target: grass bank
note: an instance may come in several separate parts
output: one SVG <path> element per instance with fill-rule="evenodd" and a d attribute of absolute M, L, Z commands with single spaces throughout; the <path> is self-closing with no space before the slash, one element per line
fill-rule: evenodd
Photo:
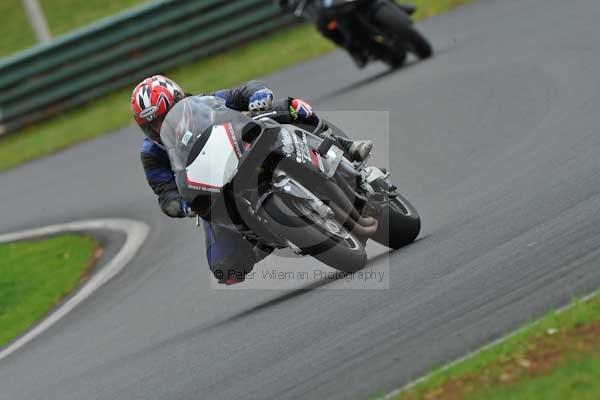
<path fill-rule="evenodd" d="M 242 47 L 237 47 L 208 59 L 198 61 L 170 71 L 155 71 L 159 73 L 164 73 L 177 81 L 188 91 L 196 93 L 209 91 L 234 85 L 253 78 L 269 74 L 333 50 L 334 46 L 319 35 L 312 26 L 303 25 L 291 28 L 252 42 Z M 76 143 L 90 139 L 126 126 L 132 121 L 129 109 L 129 97 L 131 88 L 126 88 L 77 109 L 65 113 L 53 119 L 0 138 L 0 171 L 5 170 L 27 161 L 49 154 Z M 420 7 L 416 19 L 423 18 L 440 13 L 471 0 L 417 0 L 411 2 Z M 77 0 L 60 0 L 65 2 Z"/>
<path fill-rule="evenodd" d="M 39 241 L 0 244 L 0 348 L 24 332 L 42 317 L 75 288 L 92 265 L 97 245 L 91 238 L 77 235 L 62 235 Z"/>
<path fill-rule="evenodd" d="M 395 400 L 443 399 L 458 400 L 466 399 L 471 400 L 479 399 L 496 400 L 531 399 L 531 400 L 600 399 L 600 291 L 589 301 L 577 301 L 564 311 L 551 313 L 541 320 L 526 327 L 508 339 L 448 368 L 438 370 L 414 387 L 398 395 Z"/>
<path fill-rule="evenodd" d="M 45 14 L 49 28 L 53 36 L 57 36 L 100 19 L 117 13 L 125 9 L 146 2 L 142 0 L 113 0 L 109 1 L 103 0 L 40 0 L 40 4 Z M 36 44 L 36 39 L 27 19 L 22 0 L 1 0 L 0 5 L 0 15 L 2 15 L 2 24 L 0 24 L 0 58 L 5 57 Z"/>

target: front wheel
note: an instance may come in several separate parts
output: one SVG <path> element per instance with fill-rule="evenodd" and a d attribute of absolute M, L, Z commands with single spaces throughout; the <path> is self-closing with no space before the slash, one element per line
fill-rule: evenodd
<path fill-rule="evenodd" d="M 391 68 L 400 68 L 405 64 L 407 56 L 407 50 L 403 47 L 398 48 L 390 52 L 386 56 L 382 57 L 383 61 L 387 63 Z"/>
<path fill-rule="evenodd" d="M 352 234 L 332 216 L 323 216 L 313 209 L 309 201 L 290 196 L 273 194 L 263 203 L 262 208 L 263 219 L 267 219 L 268 229 L 279 236 L 286 239 L 306 253 L 334 268 L 344 272 L 354 272 L 364 267 L 367 261 L 367 257 L 364 244 Z"/>
<path fill-rule="evenodd" d="M 394 249 L 398 249 L 414 241 L 417 237 L 420 231 L 421 224 L 419 215 L 416 209 L 403 197 L 398 195 L 383 206 L 383 211 L 379 221 L 378 229 L 372 239 L 386 246 Z"/>
<path fill-rule="evenodd" d="M 389 3 L 380 3 L 379 7 L 375 12 L 372 17 L 375 23 L 383 29 L 383 31 L 395 38 L 399 43 L 403 43 L 408 49 L 421 59 L 430 58 L 433 54 L 433 48 L 427 39 L 413 27 L 412 22 L 408 16 L 400 9 Z"/>

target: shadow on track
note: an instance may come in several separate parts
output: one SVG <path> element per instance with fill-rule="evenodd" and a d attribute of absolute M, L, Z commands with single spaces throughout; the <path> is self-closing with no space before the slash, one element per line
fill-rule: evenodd
<path fill-rule="evenodd" d="M 305 286 L 291 290 L 281 295 L 224 318 L 200 327 L 197 327 L 181 333 L 168 340 L 168 342 L 171 342 L 197 335 L 216 328 L 232 323 L 238 322 L 248 317 L 252 317 L 256 313 L 266 310 L 293 299 L 309 293 L 336 281 L 344 279 L 343 277 L 337 276 L 332 277 L 323 278 Z M 405 249 L 420 243 L 430 236 L 424 235 L 409 245 L 397 250 L 390 250 L 368 259 L 367 265 L 373 265 L 379 261 L 387 258 L 396 253 L 401 252 Z"/>
<path fill-rule="evenodd" d="M 210 321 L 202 325 L 181 332 L 163 340 L 129 354 L 124 354 L 116 359 L 108 361 L 97 368 L 110 368 L 120 365 L 127 360 L 127 362 L 132 362 L 137 359 L 141 359 L 166 348 L 191 339 L 196 338 L 208 332 L 226 325 L 243 321 L 245 318 L 254 316 L 255 314 L 311 292 L 338 280 L 343 279 L 342 277 L 333 277 L 322 279 L 300 288 L 292 290 L 288 292 L 245 310 L 236 313 L 227 317 Z M 385 252 L 373 257 L 368 260 L 368 265 L 372 265 L 398 252 L 400 252 L 407 247 L 401 249 Z M 413 244 L 417 244 L 427 238 L 427 235 L 416 240 Z"/>
<path fill-rule="evenodd" d="M 240 320 L 253 314 L 275 306 L 282 303 L 305 294 L 309 292 L 320 288 L 338 280 L 345 279 L 342 277 L 333 277 L 329 278 L 325 278 L 300 288 L 294 289 L 280 296 L 274 298 L 228 317 L 210 326 L 213 327 L 217 327 Z M 371 265 L 396 253 L 402 251 L 405 247 L 397 250 L 390 250 L 368 259 L 367 265 Z M 419 238 L 414 242 L 409 245 L 417 244 L 426 238 L 426 236 Z"/>
<path fill-rule="evenodd" d="M 398 72 L 405 70 L 414 66 L 421 62 L 417 60 L 412 60 L 400 68 L 391 69 L 387 69 L 376 74 L 355 82 L 351 84 L 337 89 L 327 94 L 323 95 L 319 97 L 314 100 L 316 102 L 321 102 L 326 101 L 353 91 L 357 89 L 362 87 L 367 86 L 379 80 Z"/>
<path fill-rule="evenodd" d="M 410 70 L 424 63 L 429 63 L 433 60 L 457 50 L 468 45 L 464 43 L 457 43 L 456 39 L 452 39 L 449 43 L 446 43 L 442 46 L 435 47 L 435 53 L 432 58 L 424 60 L 420 60 L 413 57 L 401 67 L 397 68 L 388 68 L 371 76 L 365 78 L 354 82 L 346 86 L 341 87 L 331 92 L 318 97 L 313 100 L 315 103 L 327 101 L 355 90 L 371 84 L 395 73 Z"/>

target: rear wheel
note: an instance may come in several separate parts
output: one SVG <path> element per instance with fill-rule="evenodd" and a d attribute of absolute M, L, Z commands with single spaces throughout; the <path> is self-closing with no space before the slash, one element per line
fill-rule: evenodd
<path fill-rule="evenodd" d="M 399 195 L 390 201 L 384 206 L 382 216 L 378 218 L 379 222 L 378 230 L 372 239 L 390 248 L 397 249 L 402 247 L 414 241 L 417 237 L 420 231 L 421 224 L 419 215 L 416 209 L 403 197 Z"/>
<path fill-rule="evenodd" d="M 263 217 L 268 220 L 269 230 L 288 240 L 304 252 L 332 267 L 345 272 L 354 272 L 364 267 L 367 260 L 364 244 L 352 234 L 332 216 L 323 216 L 314 209 L 309 201 L 290 196 L 273 194 L 263 204 Z"/>

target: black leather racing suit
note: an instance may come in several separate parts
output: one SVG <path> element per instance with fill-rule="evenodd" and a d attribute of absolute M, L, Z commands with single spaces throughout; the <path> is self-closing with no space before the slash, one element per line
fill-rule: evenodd
<path fill-rule="evenodd" d="M 210 223 L 203 220 L 207 257 L 210 268 L 217 279 L 222 283 L 226 282 L 228 278 L 234 277 L 242 281 L 246 274 L 251 271 L 255 263 L 265 257 L 268 253 L 255 248 L 238 233 Z M 148 183 L 157 196 L 160 207 L 164 213 L 173 218 L 181 218 L 185 216 L 182 200 L 175 183 L 174 174 L 166 151 L 146 137 L 141 144 L 141 160 Z M 242 85 L 234 88 L 221 90 L 203 95 L 213 95 L 224 99 L 228 107 L 240 111 L 247 111 L 249 100 L 256 91 L 268 88 L 264 83 L 257 81 L 250 81 Z"/>

